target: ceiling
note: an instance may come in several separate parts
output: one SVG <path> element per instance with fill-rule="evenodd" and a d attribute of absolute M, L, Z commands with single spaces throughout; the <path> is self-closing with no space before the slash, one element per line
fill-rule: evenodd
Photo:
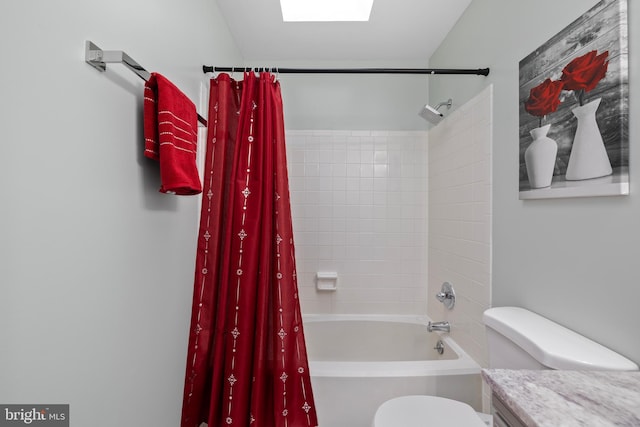
<path fill-rule="evenodd" d="M 263 60 L 272 61 L 342 61 L 395 62 L 399 68 L 403 63 L 422 62 L 426 63 L 472 0 L 375 0 L 369 22 L 282 22 L 279 0 L 217 0 L 223 15 L 246 62 Z"/>

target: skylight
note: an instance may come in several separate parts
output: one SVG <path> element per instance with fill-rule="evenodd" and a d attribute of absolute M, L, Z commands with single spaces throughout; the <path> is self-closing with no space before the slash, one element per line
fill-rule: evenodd
<path fill-rule="evenodd" d="M 368 21 L 370 16 L 373 0 L 280 0 L 283 19 L 286 22 L 301 22 L 320 21 L 324 22 L 333 21 Z"/>

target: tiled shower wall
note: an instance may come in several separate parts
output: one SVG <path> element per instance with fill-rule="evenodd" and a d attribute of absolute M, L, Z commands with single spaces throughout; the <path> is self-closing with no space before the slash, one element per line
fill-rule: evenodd
<path fill-rule="evenodd" d="M 428 313 L 435 320 L 449 320 L 452 325 L 451 336 L 482 366 L 487 366 L 486 336 L 482 318 L 483 311 L 490 307 L 491 289 L 491 210 L 492 90 L 491 85 L 456 111 L 429 132 L 429 249 L 429 290 Z M 446 281 L 451 282 L 456 292 L 456 304 L 453 310 L 448 310 L 433 296 L 440 291 L 441 284 Z"/>
<path fill-rule="evenodd" d="M 385 313 L 425 314 L 427 301 L 427 136 L 427 132 L 339 131 L 287 131 L 287 152 L 298 278 L 303 313 Z M 334 272 L 338 274 L 337 291 L 316 291 L 316 276 L 317 272 Z"/>

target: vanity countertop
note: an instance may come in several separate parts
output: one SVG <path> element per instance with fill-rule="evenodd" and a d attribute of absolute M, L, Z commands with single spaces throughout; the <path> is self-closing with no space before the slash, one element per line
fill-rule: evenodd
<path fill-rule="evenodd" d="M 577 427 L 640 426 L 640 372 L 600 371 L 518 370 L 494 369 L 484 369 L 482 375 L 496 396 L 529 427 Z"/>

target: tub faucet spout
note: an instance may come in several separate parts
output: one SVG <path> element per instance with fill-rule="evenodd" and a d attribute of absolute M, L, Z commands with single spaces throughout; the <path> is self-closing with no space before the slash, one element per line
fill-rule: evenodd
<path fill-rule="evenodd" d="M 450 325 L 448 321 L 444 321 L 434 322 L 429 321 L 427 328 L 429 332 L 439 331 L 446 332 L 450 332 Z"/>

